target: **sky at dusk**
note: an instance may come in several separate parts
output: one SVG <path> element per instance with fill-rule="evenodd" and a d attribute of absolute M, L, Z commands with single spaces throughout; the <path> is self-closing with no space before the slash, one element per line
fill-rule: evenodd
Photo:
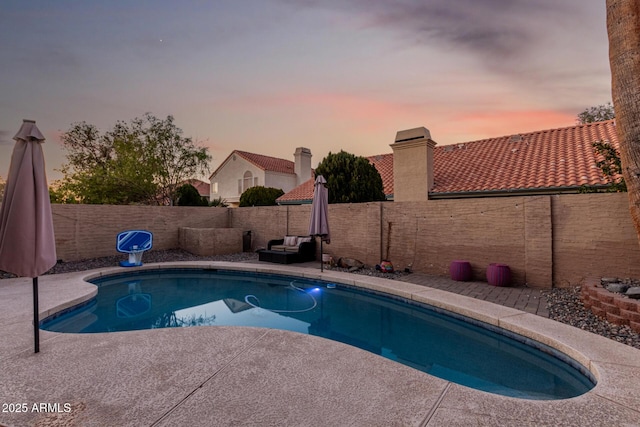
<path fill-rule="evenodd" d="M 290 159 L 298 146 L 311 148 L 314 167 L 329 152 L 343 150 L 362 156 L 389 153 L 397 130 L 425 126 L 439 145 L 573 125 L 577 114 L 586 108 L 608 102 L 611 96 L 604 0 L 225 0 L 139 1 L 3 0 L 0 7 L 0 176 L 6 179 L 15 135 L 24 119 L 34 119 L 47 139 L 44 146 L 49 181 L 62 177 L 58 170 L 66 158 L 58 137 L 75 123 L 86 121 L 106 132 L 119 120 L 128 121 L 149 112 L 160 118 L 173 114 L 177 126 L 189 137 L 208 147 L 212 158 L 210 173 L 235 149 Z"/>

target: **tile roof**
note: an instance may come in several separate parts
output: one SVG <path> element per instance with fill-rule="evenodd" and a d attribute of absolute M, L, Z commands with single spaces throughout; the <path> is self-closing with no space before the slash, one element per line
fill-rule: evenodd
<path fill-rule="evenodd" d="M 314 185 L 315 180 L 312 178 L 308 180 L 297 186 L 288 192 L 276 199 L 277 202 L 285 204 L 288 202 L 303 203 L 310 203 L 313 197 Z"/>
<path fill-rule="evenodd" d="M 376 168 L 381 176 L 383 183 L 383 190 L 385 195 L 388 196 L 392 195 L 394 191 L 393 168 L 393 156 L 392 152 L 387 154 L 378 155 L 367 157 L 367 158 Z"/>
<path fill-rule="evenodd" d="M 227 157 L 216 169 L 210 176 L 210 179 L 235 155 L 239 156 L 262 170 L 266 171 L 289 174 L 295 174 L 295 162 L 274 157 L 238 150 L 233 150 Z"/>
<path fill-rule="evenodd" d="M 614 120 L 595 123 L 526 133 L 438 147 L 434 151 L 434 193 L 475 192 L 497 190 L 545 189 L 575 187 L 583 185 L 607 185 L 610 181 L 595 164 L 597 160 L 591 143 L 600 140 L 607 140 L 618 149 L 618 143 Z"/>
<path fill-rule="evenodd" d="M 434 186 L 430 194 L 439 195 L 472 192 L 534 190 L 577 188 L 583 185 L 606 185 L 611 182 L 594 163 L 599 160 L 593 150 L 592 142 L 606 140 L 619 150 L 614 120 L 519 134 L 443 146 L 436 146 L 434 150 Z M 385 195 L 393 195 L 393 153 L 367 157 L 382 176 Z M 313 179 L 302 184 L 279 198 L 279 202 L 287 203 L 312 200 L 313 192 Z"/>
<path fill-rule="evenodd" d="M 234 150 L 234 153 L 238 155 L 261 169 L 267 171 L 291 174 L 295 174 L 295 165 L 293 161 L 247 152 L 238 150 Z"/>

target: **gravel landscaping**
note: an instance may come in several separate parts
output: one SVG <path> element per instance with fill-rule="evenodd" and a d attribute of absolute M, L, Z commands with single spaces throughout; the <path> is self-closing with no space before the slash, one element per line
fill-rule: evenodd
<path fill-rule="evenodd" d="M 583 330 L 598 334 L 621 343 L 640 349 L 640 335 L 627 326 L 614 325 L 596 316 L 589 310 L 585 309 L 580 299 L 580 286 L 568 288 L 557 288 L 543 292 L 548 302 L 549 317 L 553 320 L 567 324 Z M 143 259 L 145 263 L 176 261 L 228 261 L 232 262 L 257 261 L 258 257 L 256 253 L 241 253 L 206 257 L 194 255 L 183 250 L 167 250 L 165 251 L 149 251 L 144 254 Z M 126 259 L 126 255 L 117 255 L 113 256 L 70 262 L 59 262 L 46 274 L 56 274 L 116 266 L 122 260 Z M 384 273 L 371 268 L 363 268 L 353 273 L 394 279 L 407 273 L 403 272 L 391 273 Z M 16 277 L 10 274 L 0 271 L 0 279 Z M 334 270 L 343 271 L 349 270 L 335 267 L 327 267 Z"/>
<path fill-rule="evenodd" d="M 601 318 L 596 316 L 589 310 L 585 308 L 580 300 L 580 286 L 569 288 L 557 288 L 542 292 L 547 297 L 547 305 L 550 318 L 556 321 L 568 324 L 575 327 L 594 333 L 631 346 L 640 349 L 640 335 L 627 326 L 613 324 Z"/>

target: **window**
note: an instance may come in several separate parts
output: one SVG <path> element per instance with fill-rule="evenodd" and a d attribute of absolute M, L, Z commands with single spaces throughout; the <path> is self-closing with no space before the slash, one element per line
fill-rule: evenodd
<path fill-rule="evenodd" d="M 249 188 L 253 187 L 258 185 L 258 176 L 254 177 L 251 171 L 246 171 L 243 175 L 243 179 L 238 179 L 238 194 L 240 195 Z"/>
<path fill-rule="evenodd" d="M 243 191 L 244 191 L 253 186 L 253 176 L 251 172 L 249 171 L 245 171 L 243 179 L 244 177 Z"/>
<path fill-rule="evenodd" d="M 218 192 L 218 182 L 214 182 L 211 189 L 213 194 L 217 194 Z"/>

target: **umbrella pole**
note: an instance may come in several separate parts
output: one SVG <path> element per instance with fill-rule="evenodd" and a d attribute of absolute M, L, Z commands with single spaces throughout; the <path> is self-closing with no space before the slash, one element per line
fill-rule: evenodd
<path fill-rule="evenodd" d="M 38 277 L 33 277 L 33 296 L 34 318 L 34 353 L 39 353 L 39 321 L 38 298 Z"/>
<path fill-rule="evenodd" d="M 323 240 L 321 236 L 321 246 L 320 244 L 321 251 L 321 255 L 320 259 L 321 265 L 321 272 L 323 272 L 323 268 L 324 264 L 323 259 Z"/>

